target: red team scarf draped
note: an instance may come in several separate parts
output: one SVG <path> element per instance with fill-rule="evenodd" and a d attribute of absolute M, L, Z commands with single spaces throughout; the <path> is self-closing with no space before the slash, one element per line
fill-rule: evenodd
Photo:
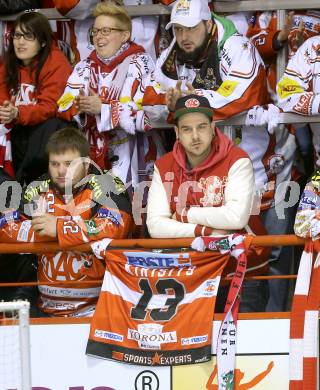
<path fill-rule="evenodd" d="M 218 388 L 219 390 L 228 389 L 233 389 L 234 383 L 234 376 L 237 333 L 237 319 L 240 300 L 240 293 L 247 265 L 247 259 L 245 251 L 244 236 L 237 234 L 233 234 L 225 237 L 197 237 L 192 243 L 192 248 L 202 251 L 206 249 L 213 250 L 218 250 L 222 253 L 228 253 L 237 260 L 236 270 L 230 285 L 226 304 L 218 336 L 217 345 Z"/>
<path fill-rule="evenodd" d="M 318 335 L 319 321 L 318 323 L 320 300 L 320 245 L 318 241 L 307 240 L 305 246 L 304 251 L 301 258 L 297 278 L 291 313 L 290 332 L 290 369 L 289 373 L 290 385 L 290 390 L 314 390 L 318 389 L 318 357 L 319 340 Z"/>

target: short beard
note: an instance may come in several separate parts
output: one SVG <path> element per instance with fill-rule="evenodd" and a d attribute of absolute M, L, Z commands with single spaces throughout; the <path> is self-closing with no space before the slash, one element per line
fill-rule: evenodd
<path fill-rule="evenodd" d="M 203 42 L 200 46 L 196 48 L 191 52 L 186 52 L 182 49 L 180 48 L 178 44 L 176 45 L 177 55 L 177 59 L 179 63 L 184 63 L 192 65 L 196 65 L 199 61 L 206 53 L 207 46 L 210 38 L 210 33 L 208 33 Z"/>

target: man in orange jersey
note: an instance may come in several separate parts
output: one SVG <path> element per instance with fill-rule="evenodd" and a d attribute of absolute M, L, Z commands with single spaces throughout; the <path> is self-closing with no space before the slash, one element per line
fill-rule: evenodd
<path fill-rule="evenodd" d="M 92 315 L 99 295 L 101 282 L 105 266 L 91 254 L 66 251 L 71 247 L 87 242 L 108 238 L 120 238 L 127 237 L 132 223 L 131 205 L 123 183 L 108 173 L 97 175 L 89 159 L 89 145 L 84 135 L 76 128 L 65 128 L 54 133 L 49 140 L 47 146 L 49 161 L 48 173 L 35 182 L 31 183 L 23 192 L 19 210 L 3 213 L 0 234 L 0 242 L 37 242 L 58 241 L 60 246 L 65 252 L 39 254 L 38 270 L 39 290 L 38 308 L 41 314 L 59 316 L 85 316 Z M 96 283 L 85 283 L 94 278 Z"/>

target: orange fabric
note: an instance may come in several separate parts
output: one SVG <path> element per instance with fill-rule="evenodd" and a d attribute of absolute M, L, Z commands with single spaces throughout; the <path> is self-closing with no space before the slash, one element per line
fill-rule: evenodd
<path fill-rule="evenodd" d="M 142 252 L 136 251 L 124 251 L 122 254 L 107 250 L 104 255 L 106 260 L 106 272 L 104 282 L 92 322 L 87 350 L 88 354 L 137 364 L 136 360 L 129 358 L 137 356 L 138 364 L 151 365 L 165 365 L 165 358 L 178 358 L 172 364 L 194 363 L 192 349 L 199 349 L 200 361 L 205 361 L 211 359 L 211 346 L 212 324 L 217 288 L 216 282 L 228 260 L 229 254 L 222 255 L 218 252 L 208 252 L 204 253 L 190 252 L 158 254 L 150 252 Z M 152 348 L 152 339 L 166 337 L 167 342 L 160 342 Z M 199 309 L 205 314 L 199 322 Z M 191 337 L 198 338 L 203 337 L 202 341 L 192 341 Z M 125 289 L 114 289 L 121 284 L 125 285 Z M 182 339 L 188 340 L 184 345 Z M 144 336 L 144 341 L 138 342 Z M 118 335 L 114 339 L 111 335 Z M 191 293 L 193 298 L 190 302 Z"/>
<path fill-rule="evenodd" d="M 57 10 L 63 15 L 65 15 L 73 8 L 79 3 L 79 0 L 67 0 L 69 1 L 61 0 L 53 0 L 54 5 Z"/>

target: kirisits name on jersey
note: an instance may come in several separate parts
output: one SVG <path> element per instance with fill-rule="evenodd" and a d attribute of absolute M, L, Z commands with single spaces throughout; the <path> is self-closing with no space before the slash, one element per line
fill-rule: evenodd
<path fill-rule="evenodd" d="M 138 267 L 151 268 L 165 268 L 188 267 L 192 265 L 192 262 L 189 253 L 166 254 L 149 252 L 123 252 L 127 259 L 127 264 Z"/>

